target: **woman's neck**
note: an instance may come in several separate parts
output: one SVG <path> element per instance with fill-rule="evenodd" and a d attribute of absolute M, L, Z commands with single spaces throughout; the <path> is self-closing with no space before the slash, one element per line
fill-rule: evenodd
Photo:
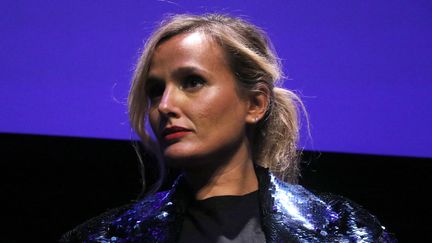
<path fill-rule="evenodd" d="M 246 147 L 241 148 L 229 158 L 225 158 L 223 162 L 219 161 L 213 162 L 195 169 L 189 169 L 185 171 L 185 175 L 188 182 L 194 191 L 195 199 L 200 200 L 216 196 L 229 195 L 243 195 L 258 190 L 258 182 L 250 152 Z M 212 164 L 216 166 L 211 166 Z"/>

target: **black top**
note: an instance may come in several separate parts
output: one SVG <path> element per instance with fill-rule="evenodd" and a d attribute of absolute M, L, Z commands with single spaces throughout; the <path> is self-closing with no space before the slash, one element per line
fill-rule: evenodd
<path fill-rule="evenodd" d="M 241 196 L 219 196 L 213 197 L 203 200 L 193 200 L 186 211 L 182 229 L 180 235 L 179 242 L 251 242 L 265 242 L 265 236 L 261 227 L 259 206 L 258 191 Z"/>

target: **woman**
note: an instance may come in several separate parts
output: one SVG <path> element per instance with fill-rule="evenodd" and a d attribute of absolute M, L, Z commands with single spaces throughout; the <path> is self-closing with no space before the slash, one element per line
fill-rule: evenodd
<path fill-rule="evenodd" d="M 299 170 L 296 149 L 298 134 L 297 104 L 302 104 L 294 93 L 275 86 L 277 81 L 281 79 L 281 69 L 270 43 L 263 31 L 241 19 L 217 14 L 210 14 L 201 16 L 181 15 L 174 16 L 163 22 L 147 43 L 137 66 L 129 97 L 129 108 L 131 124 L 147 148 L 159 151 L 160 171 L 164 171 L 165 165 L 181 169 L 181 173 L 170 190 L 150 194 L 138 202 L 108 212 L 81 225 L 63 237 L 62 241 L 117 242 L 352 242 L 384 242 L 393 240 L 376 218 L 354 203 L 339 197 L 328 195 L 317 196 L 296 184 Z M 144 128 L 148 119 L 156 139 L 155 143 Z"/>

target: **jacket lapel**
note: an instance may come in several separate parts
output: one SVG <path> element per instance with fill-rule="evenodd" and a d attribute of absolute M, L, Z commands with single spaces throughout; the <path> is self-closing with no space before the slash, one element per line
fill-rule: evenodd
<path fill-rule="evenodd" d="M 185 204 L 187 201 L 182 183 L 182 176 L 180 176 L 169 191 L 159 192 L 146 198 L 146 199 L 138 202 L 130 209 L 126 211 L 123 215 L 111 223 L 109 231 L 110 235 L 114 235 L 119 238 L 119 243 L 123 240 L 127 242 L 175 242 L 180 231 L 184 216 Z"/>
<path fill-rule="evenodd" d="M 323 240 L 328 233 L 325 230 L 329 224 L 337 219 L 337 214 L 331 211 L 327 204 L 301 186 L 284 183 L 272 175 L 268 170 L 257 166 L 256 171 L 260 186 L 259 191 L 261 207 L 262 225 L 264 231 L 268 242 L 311 242 Z"/>

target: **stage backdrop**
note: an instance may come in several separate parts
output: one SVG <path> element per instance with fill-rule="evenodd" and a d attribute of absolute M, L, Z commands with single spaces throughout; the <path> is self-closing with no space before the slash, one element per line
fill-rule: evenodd
<path fill-rule="evenodd" d="M 144 40 L 162 17 L 171 13 L 190 13 L 221 12 L 244 17 L 268 32 L 284 65 L 284 70 L 288 78 L 283 85 L 301 94 L 310 116 L 311 138 L 303 131 L 302 146 L 311 150 L 405 156 L 432 157 L 432 113 L 431 109 L 432 77 L 432 2 L 424 0 L 362 1 L 311 1 L 305 0 L 291 1 L 233 0 L 155 1 L 134 0 L 127 1 L 43 1 L 3 0 L 0 4 L 0 132 L 124 139 L 129 139 L 131 135 L 125 104 L 133 68 Z"/>

